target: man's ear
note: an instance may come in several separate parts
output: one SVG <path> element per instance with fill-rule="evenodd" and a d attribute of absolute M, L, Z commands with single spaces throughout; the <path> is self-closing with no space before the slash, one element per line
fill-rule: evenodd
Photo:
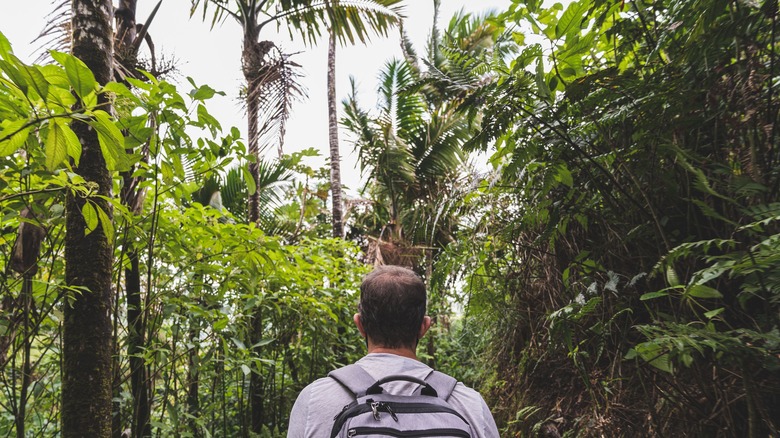
<path fill-rule="evenodd" d="M 423 319 L 418 335 L 418 339 L 421 339 L 426 333 L 430 328 L 432 324 L 432 320 L 429 316 L 425 315 Z"/>
<path fill-rule="evenodd" d="M 356 312 L 353 316 L 353 320 L 359 331 L 362 337 L 365 338 L 366 336 L 365 331 L 363 327 L 362 322 L 360 318 L 360 314 Z"/>

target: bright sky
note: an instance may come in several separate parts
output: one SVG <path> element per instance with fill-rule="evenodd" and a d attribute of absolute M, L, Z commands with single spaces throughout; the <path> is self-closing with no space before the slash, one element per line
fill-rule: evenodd
<path fill-rule="evenodd" d="M 216 97 L 209 107 L 210 112 L 218 118 L 224 127 L 237 126 L 242 133 L 246 132 L 243 111 L 239 101 L 239 91 L 243 81 L 240 66 L 241 37 L 240 26 L 234 21 L 227 21 L 211 30 L 208 24 L 202 22 L 199 15 L 189 18 L 189 0 L 164 0 L 150 30 L 158 53 L 167 59 L 176 58 L 180 75 L 174 82 L 185 84 L 184 78 L 190 76 L 199 84 L 207 84 L 226 93 L 225 97 Z M 297 103 L 287 127 L 285 142 L 285 153 L 312 147 L 320 151 L 322 158 L 311 165 L 322 165 L 328 153 L 328 132 L 326 86 L 327 40 L 323 40 L 317 47 L 307 48 L 299 42 L 290 41 L 285 29 L 277 35 L 275 26 L 268 26 L 260 38 L 274 41 L 287 53 L 301 52 L 293 58 L 304 68 L 306 77 L 302 79 L 310 97 L 305 101 Z M 339 103 L 349 92 L 349 76 L 354 76 L 359 86 L 360 98 L 364 106 L 374 106 L 378 72 L 389 58 L 402 56 L 396 31 L 388 38 L 373 38 L 368 46 L 340 47 L 337 52 L 337 90 Z M 17 56 L 30 63 L 38 54 L 39 44 L 31 43 L 44 27 L 46 17 L 53 9 L 52 0 L 26 0 L 5 8 L 0 17 L 0 29 L 10 41 Z M 405 4 L 406 28 L 419 53 L 423 53 L 432 22 L 434 0 L 407 0 Z M 441 0 L 440 26 L 446 25 L 450 17 L 461 8 L 468 12 L 482 12 L 489 9 L 504 10 L 511 4 L 511 0 Z M 351 147 L 343 130 L 340 135 L 340 146 L 342 158 L 342 178 L 353 193 L 358 189 L 360 176 Z M 152 0 L 139 0 L 137 21 L 143 23 L 156 2 Z M 188 84 L 182 86 L 182 92 L 187 91 Z M 275 154 L 275 150 L 269 150 L 268 154 Z"/>

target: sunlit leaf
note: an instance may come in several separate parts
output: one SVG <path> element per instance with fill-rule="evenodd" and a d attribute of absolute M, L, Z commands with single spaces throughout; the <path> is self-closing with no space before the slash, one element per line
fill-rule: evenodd
<path fill-rule="evenodd" d="M 85 221 L 85 235 L 89 234 L 97 228 L 99 221 L 97 212 L 95 208 L 91 202 L 86 202 L 81 210 Z"/>
<path fill-rule="evenodd" d="M 46 168 L 50 171 L 52 171 L 67 157 L 68 147 L 66 138 L 59 121 L 55 121 L 49 125 L 48 134 L 45 143 L 45 162 Z"/>
<path fill-rule="evenodd" d="M 94 75 L 84 62 L 72 55 L 56 51 L 50 51 L 52 58 L 64 67 L 66 75 L 71 85 L 78 96 L 82 99 L 95 90 L 97 85 Z"/>

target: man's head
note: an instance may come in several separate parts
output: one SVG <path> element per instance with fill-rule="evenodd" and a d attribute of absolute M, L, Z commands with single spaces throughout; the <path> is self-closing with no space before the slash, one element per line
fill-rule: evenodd
<path fill-rule="evenodd" d="M 373 344 L 386 348 L 415 348 L 418 340 L 430 324 L 430 319 L 425 317 L 426 307 L 426 296 L 425 285 L 413 271 L 399 266 L 380 266 L 366 276 L 362 282 L 359 309 L 359 321 L 358 325 Z"/>

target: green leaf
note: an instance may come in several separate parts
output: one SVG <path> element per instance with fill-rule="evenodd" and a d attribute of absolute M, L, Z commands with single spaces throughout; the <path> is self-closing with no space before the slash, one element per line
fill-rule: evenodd
<path fill-rule="evenodd" d="M 85 230 L 85 235 L 89 234 L 97 228 L 99 219 L 96 211 L 94 207 L 91 202 L 86 202 L 82 208 L 82 214 L 84 218 L 86 227 Z"/>
<path fill-rule="evenodd" d="M 250 368 L 247 365 L 243 364 L 240 367 L 245 376 L 249 375 L 251 372 Z"/>
<path fill-rule="evenodd" d="M 673 287 L 675 286 L 679 286 L 681 284 L 675 270 L 673 266 L 669 265 L 666 270 L 666 278 L 669 285 Z"/>
<path fill-rule="evenodd" d="M 79 164 L 82 151 L 82 146 L 76 134 L 72 130 L 68 124 L 63 123 L 61 127 L 66 143 L 67 153 L 74 161 L 75 165 L 78 166 Z"/>
<path fill-rule="evenodd" d="M 707 299 L 709 298 L 716 299 L 724 297 L 719 291 L 713 288 L 704 285 L 698 284 L 694 284 L 688 288 L 686 294 L 692 297 L 699 298 L 703 298 Z"/>
<path fill-rule="evenodd" d="M 248 195 L 252 195 L 256 192 L 257 188 L 255 181 L 252 175 L 251 175 L 247 166 L 242 166 L 242 172 L 248 191 Z"/>
<path fill-rule="evenodd" d="M 12 54 L 12 47 L 8 39 L 0 32 L 0 58 L 6 59 L 4 58 L 6 58 L 8 54 Z"/>
<path fill-rule="evenodd" d="M 19 72 L 24 76 L 27 82 L 36 92 L 41 99 L 46 103 L 49 92 L 49 82 L 48 82 L 38 66 L 32 66 L 22 65 Z"/>
<path fill-rule="evenodd" d="M 203 85 L 193 90 L 189 93 L 193 100 L 197 100 L 201 101 L 206 100 L 211 98 L 217 94 L 224 95 L 224 93 L 217 91 L 211 87 L 207 85 Z"/>
<path fill-rule="evenodd" d="M 101 208 L 96 208 L 100 223 L 103 229 L 105 235 L 108 242 L 113 242 L 114 238 L 114 231 L 113 222 L 106 212 Z"/>
<path fill-rule="evenodd" d="M 22 128 L 29 122 L 25 119 L 18 119 L 20 120 L 8 121 L 3 121 L 0 125 L 3 128 L 0 131 L 0 156 L 6 156 L 14 153 L 25 143 L 28 137 L 30 128 Z"/>
<path fill-rule="evenodd" d="M 545 99 L 549 99 L 551 95 L 550 89 L 545 78 L 544 66 L 541 54 L 537 62 L 536 73 L 535 77 L 540 97 Z"/>
<path fill-rule="evenodd" d="M 45 143 L 45 165 L 48 170 L 52 171 L 66 159 L 68 147 L 66 138 L 62 128 L 57 120 L 49 125 L 48 134 Z"/>
<path fill-rule="evenodd" d="M 130 164 L 125 151 L 124 138 L 121 132 L 105 111 L 98 110 L 94 112 L 94 117 L 90 125 L 96 129 L 101 149 L 108 169 L 122 171 L 130 169 Z"/>
<path fill-rule="evenodd" d="M 52 58 L 64 67 L 70 84 L 73 88 L 77 95 L 83 99 L 87 95 L 95 90 L 97 85 L 94 75 L 84 62 L 72 55 L 56 51 L 50 51 Z"/>
<path fill-rule="evenodd" d="M 562 164 L 557 167 L 557 172 L 555 176 L 555 180 L 569 187 L 573 187 L 573 178 L 571 173 L 565 165 Z"/>
<path fill-rule="evenodd" d="M 667 296 L 670 294 L 666 291 L 658 291 L 656 292 L 652 292 L 643 294 L 640 298 L 641 301 L 644 301 Z"/>
<path fill-rule="evenodd" d="M 704 315 L 707 319 L 711 319 L 717 316 L 725 311 L 725 307 L 720 307 L 722 308 L 715 309 L 711 311 L 705 312 Z"/>
<path fill-rule="evenodd" d="M 557 39 L 578 32 L 584 19 L 584 14 L 588 11 L 588 6 L 587 2 L 576 2 L 576 1 L 569 4 L 569 5 L 560 18 L 555 28 L 555 38 Z"/>
<path fill-rule="evenodd" d="M 0 63 L 0 70 L 4 71 L 12 82 L 15 85 L 22 91 L 24 95 L 27 95 L 29 85 L 24 77 L 19 70 L 16 65 L 18 61 L 13 63 L 8 61 L 2 60 Z M 20 64 L 19 67 L 23 67 Z"/>

